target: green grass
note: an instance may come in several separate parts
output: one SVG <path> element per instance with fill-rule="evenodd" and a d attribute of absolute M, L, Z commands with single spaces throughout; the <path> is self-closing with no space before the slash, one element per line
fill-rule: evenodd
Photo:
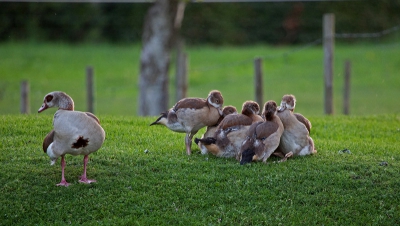
<path fill-rule="evenodd" d="M 55 186 L 61 179 L 60 160 L 54 166 L 50 166 L 50 160 L 41 149 L 42 139 L 52 127 L 51 123 L 54 110 L 48 110 L 49 114 L 31 115 L 0 115 L 0 204 L 0 225 L 61 225 L 65 224 L 104 225 L 264 225 L 400 225 L 400 141 L 400 116 L 396 114 L 373 116 L 314 116 L 309 118 L 313 124 L 312 134 L 318 153 L 312 156 L 293 158 L 284 163 L 274 164 L 275 158 L 269 160 L 270 164 L 254 163 L 242 166 L 234 159 L 217 158 L 211 155 L 201 155 L 198 148 L 193 145 L 193 153 L 190 157 L 185 154 L 184 135 L 171 132 L 162 127 L 148 126 L 155 118 L 151 117 L 145 118 L 122 116 L 99 115 L 107 136 L 103 148 L 90 156 L 88 167 L 88 177 L 97 179 L 97 183 L 89 185 L 77 183 L 82 171 L 83 156 L 67 156 L 66 178 L 71 184 L 68 188 Z M 339 154 L 345 148 L 350 150 L 352 154 Z"/>
<path fill-rule="evenodd" d="M 75 102 L 77 110 L 86 110 L 85 69 L 88 65 L 94 66 L 95 82 L 95 113 L 99 114 L 133 116 L 137 114 L 139 62 L 141 46 L 137 44 L 133 45 L 87 44 L 78 45 L 31 43 L 0 43 L 0 114 L 17 114 L 20 110 L 20 82 L 27 79 L 30 83 L 30 112 L 35 113 L 42 103 L 44 95 L 51 91 L 58 90 L 64 91 L 71 95 Z M 309 116 L 323 116 L 323 52 L 321 46 L 316 46 L 286 55 L 298 47 L 273 47 L 265 45 L 243 47 L 222 47 L 206 46 L 188 47 L 189 63 L 189 86 L 188 95 L 192 97 L 205 97 L 212 88 L 221 90 L 225 100 L 225 105 L 233 105 L 240 109 L 243 102 L 254 98 L 253 61 L 254 57 L 264 57 L 263 65 L 264 77 L 264 102 L 271 99 L 279 102 L 284 94 L 293 93 L 298 99 L 297 111 Z M 395 99 L 400 93 L 400 43 L 393 41 L 389 43 L 380 43 L 336 44 L 334 72 L 334 104 L 335 114 L 342 114 L 342 97 L 344 62 L 348 58 L 352 63 L 351 107 L 349 112 L 354 115 L 395 114 L 400 113 L 400 105 L 395 103 Z M 174 65 L 171 65 L 170 78 L 170 106 L 174 105 Z"/>
<path fill-rule="evenodd" d="M 253 99 L 253 59 L 259 56 L 264 57 L 264 101 L 272 99 L 278 102 L 284 94 L 291 93 L 297 97 L 296 111 L 304 114 L 313 124 L 312 135 L 318 151 L 318 155 L 295 158 L 280 164 L 273 164 L 274 158 L 266 165 L 259 163 L 242 166 L 235 160 L 200 154 L 198 148 L 194 146 L 194 155 L 186 156 L 184 148 L 184 135 L 171 132 L 165 128 L 147 126 L 156 118 L 150 117 L 136 118 L 137 110 L 140 45 L 81 45 L 22 43 L 0 43 L 0 50 L 0 215 L 0 225 L 86 224 L 97 225 L 213 225 L 395 225 L 400 224 L 399 176 L 400 162 L 400 105 L 395 101 L 400 93 L 400 44 L 393 42 L 346 45 L 337 43 L 335 51 L 334 100 L 336 117 L 323 117 L 323 59 L 321 45 L 283 56 L 293 47 L 275 47 L 260 45 L 248 47 L 216 47 L 210 46 L 188 47 L 189 61 L 189 96 L 205 97 L 211 89 L 222 90 L 226 105 L 233 105 L 240 109 L 244 100 Z M 76 110 L 85 110 L 85 68 L 89 65 L 94 66 L 96 95 L 95 112 L 101 120 L 107 136 L 104 146 L 91 156 L 88 168 L 88 177 L 97 179 L 98 183 L 89 185 L 79 184 L 78 179 L 82 172 L 83 157 L 67 156 L 66 178 L 72 185 L 67 188 L 55 187 L 61 178 L 61 165 L 50 166 L 50 160 L 41 148 L 43 138 L 51 128 L 53 109 L 36 115 L 45 94 L 54 90 L 66 91 L 75 101 Z M 343 63 L 347 59 L 352 60 L 351 117 L 342 116 Z M 20 82 L 27 79 L 30 83 L 31 115 L 18 115 Z M 170 94 L 173 98 L 174 70 L 171 66 Z M 342 149 L 349 149 L 352 154 L 339 154 Z M 175 102 L 171 97 L 170 106 Z"/>

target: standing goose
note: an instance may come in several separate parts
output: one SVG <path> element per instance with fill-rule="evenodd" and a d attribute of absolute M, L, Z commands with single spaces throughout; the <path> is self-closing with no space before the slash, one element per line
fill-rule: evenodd
<path fill-rule="evenodd" d="M 39 108 L 38 113 L 52 107 L 58 107 L 53 119 L 53 129 L 45 138 L 43 142 L 43 149 L 45 153 L 47 153 L 51 160 L 51 166 L 55 163 L 57 159 L 61 156 L 62 177 L 61 182 L 56 186 L 68 186 L 69 184 L 66 180 L 64 175 L 65 165 L 65 154 L 78 155 L 84 155 L 84 170 L 79 182 L 84 183 L 91 183 L 97 181 L 86 178 L 86 168 L 88 160 L 88 155 L 98 150 L 102 145 L 105 139 L 105 133 L 103 129 L 100 125 L 100 121 L 94 114 L 87 112 L 74 111 L 74 103 L 71 97 L 63 92 L 55 91 L 48 94 L 44 98 L 43 105 Z"/>
<path fill-rule="evenodd" d="M 309 136 L 309 132 L 311 128 L 311 124 L 305 117 L 300 114 L 294 114 L 293 112 L 296 104 L 296 100 L 294 95 L 284 95 L 282 99 L 280 107 L 278 110 L 278 116 L 281 120 L 284 126 L 284 131 L 281 137 L 280 146 L 279 144 L 278 150 L 273 154 L 283 157 L 282 161 L 285 161 L 287 158 L 298 155 L 302 156 L 304 155 L 313 154 L 317 152 L 315 149 L 313 139 Z"/>
<path fill-rule="evenodd" d="M 246 137 L 247 131 L 252 123 L 259 121 L 263 121 L 262 117 L 258 115 L 260 109 L 257 102 L 251 101 L 245 101 L 242 106 L 241 114 L 231 114 L 226 116 L 221 122 L 218 126 L 215 133 L 213 137 L 207 137 L 203 139 L 197 139 L 204 144 L 208 151 L 215 155 L 219 157 L 233 157 L 237 155 L 240 150 L 242 143 Z"/>
<path fill-rule="evenodd" d="M 241 165 L 248 163 L 254 160 L 261 160 L 265 163 L 272 153 L 276 150 L 279 145 L 281 136 L 284 130 L 282 122 L 277 115 L 276 117 L 277 105 L 274 101 L 269 101 L 265 103 L 264 108 L 263 115 L 266 121 L 253 123 L 250 127 L 248 131 L 246 140 L 242 144 L 241 150 L 238 156 Z"/>
<path fill-rule="evenodd" d="M 204 133 L 200 139 L 203 139 L 207 137 L 213 137 L 218 125 L 223 119 L 225 117 L 228 115 L 233 114 L 237 114 L 237 110 L 234 106 L 228 105 L 230 106 L 225 106 L 223 109 L 223 115 L 219 117 L 218 123 L 212 126 L 208 126 L 205 133 Z M 203 144 L 199 139 L 195 138 L 195 142 L 199 147 L 201 151 L 202 154 L 207 154 L 208 152 L 207 146 Z"/>
<path fill-rule="evenodd" d="M 191 153 L 191 145 L 193 136 L 202 128 L 206 126 L 211 126 L 216 124 L 222 114 L 223 98 L 221 92 L 214 90 L 208 94 L 207 99 L 199 98 L 185 98 L 177 102 L 171 109 L 166 112 L 162 113 L 160 117 L 154 122 L 149 126 L 158 124 L 163 125 L 175 132 L 186 133 L 185 142 L 187 154 L 190 155 Z"/>

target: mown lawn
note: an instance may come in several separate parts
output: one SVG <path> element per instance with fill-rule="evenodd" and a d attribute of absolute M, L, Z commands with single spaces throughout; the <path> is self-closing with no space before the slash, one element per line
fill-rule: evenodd
<path fill-rule="evenodd" d="M 93 66 L 95 86 L 95 113 L 99 114 L 133 116 L 137 115 L 139 62 L 141 48 L 139 44 L 128 45 L 90 44 L 71 45 L 59 43 L 0 43 L 0 114 L 17 114 L 20 110 L 20 84 L 22 80 L 28 80 L 30 84 L 30 111 L 35 114 L 46 94 L 51 91 L 58 90 L 66 92 L 73 97 L 77 109 L 86 110 L 85 70 L 87 66 Z M 221 91 L 225 100 L 225 105 L 233 105 L 240 108 L 243 102 L 254 98 L 253 61 L 254 57 L 263 57 L 264 85 L 264 102 L 271 99 L 279 102 L 284 94 L 294 94 L 298 100 L 297 110 L 309 116 L 320 116 L 324 115 L 323 66 L 323 55 L 322 46 L 318 45 L 295 52 L 301 46 L 287 47 L 275 47 L 263 45 L 242 47 L 188 46 L 187 51 L 189 58 L 189 83 L 188 96 L 193 97 L 205 97 L 210 90 L 217 89 Z M 377 42 L 348 44 L 337 43 L 335 49 L 334 82 L 334 112 L 339 116 L 342 112 L 344 62 L 348 59 L 352 62 L 352 69 L 350 103 L 350 113 L 354 115 L 393 114 L 400 113 L 400 105 L 393 102 L 396 96 L 400 96 L 400 43 L 395 41 L 385 43 L 377 40 Z M 174 104 L 174 81 L 175 69 L 172 63 L 170 73 L 170 107 Z M 173 62 L 176 56 L 172 55 Z"/>
<path fill-rule="evenodd" d="M 66 188 L 55 186 L 61 179 L 60 160 L 54 166 L 50 166 L 50 161 L 41 148 L 43 138 L 52 127 L 51 121 L 54 110 L 48 110 L 49 114 L 15 115 L 0 115 L 0 225 L 79 225 L 289 225 L 399 225 L 400 221 L 400 117 L 397 113 L 374 116 L 309 116 L 313 126 L 311 134 L 315 142 L 318 154 L 311 156 L 293 158 L 284 163 L 274 163 L 277 159 L 271 158 L 268 165 L 254 163 L 242 166 L 234 159 L 217 158 L 210 155 L 201 155 L 198 148 L 193 146 L 194 152 L 190 157 L 185 154 L 184 135 L 171 132 L 162 127 L 148 126 L 155 118 L 144 118 L 125 116 L 98 115 L 107 134 L 106 140 L 102 148 L 91 156 L 88 166 L 88 177 L 97 179 L 98 183 L 87 185 L 78 183 L 78 178 L 81 174 L 83 157 L 67 156 L 66 178 L 72 185 Z M 348 149 L 351 153 L 344 153 L 343 149 Z"/>

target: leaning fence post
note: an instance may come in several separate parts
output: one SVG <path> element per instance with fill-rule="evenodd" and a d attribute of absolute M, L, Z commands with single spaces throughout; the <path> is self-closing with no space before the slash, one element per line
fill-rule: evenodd
<path fill-rule="evenodd" d="M 333 70 L 334 52 L 335 30 L 335 18 L 334 14 L 324 14 L 323 19 L 323 38 L 324 60 L 324 67 L 325 89 L 325 114 L 333 114 Z"/>
<path fill-rule="evenodd" d="M 263 106 L 263 82 L 262 75 L 263 77 L 262 66 L 262 58 L 256 58 L 254 61 L 255 75 L 254 79 L 255 83 L 255 99 L 258 104 L 259 104 L 260 108 L 260 110 Z"/>
<path fill-rule="evenodd" d="M 94 113 L 94 100 L 93 77 L 93 67 L 89 66 L 87 66 L 86 69 L 86 76 L 87 94 L 87 111 L 93 113 Z"/>
<path fill-rule="evenodd" d="M 30 89 L 28 81 L 25 80 L 21 82 L 21 108 L 20 110 L 22 114 L 29 114 L 30 112 L 29 95 Z"/>
<path fill-rule="evenodd" d="M 345 76 L 344 80 L 344 84 L 343 103 L 343 112 L 345 115 L 349 115 L 350 99 L 350 86 L 351 68 L 351 62 L 348 60 L 346 60 L 345 63 L 345 70 L 344 74 Z"/>

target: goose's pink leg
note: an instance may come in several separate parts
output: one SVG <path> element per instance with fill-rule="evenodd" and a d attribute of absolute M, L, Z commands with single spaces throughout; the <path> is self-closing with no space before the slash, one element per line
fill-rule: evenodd
<path fill-rule="evenodd" d="M 84 158 L 84 171 L 81 177 L 80 178 L 79 182 L 89 184 L 93 182 L 97 182 L 95 181 L 97 180 L 87 179 L 86 174 L 86 167 L 88 160 L 88 155 L 85 155 Z"/>
<path fill-rule="evenodd" d="M 185 143 L 186 147 L 187 155 L 191 155 L 191 147 L 192 139 L 188 133 L 187 132 L 185 139 Z"/>
<path fill-rule="evenodd" d="M 60 183 L 56 185 L 59 186 L 65 186 L 65 187 L 69 186 L 69 184 L 66 180 L 64 174 L 65 167 L 66 163 L 65 162 L 64 156 L 65 155 L 61 156 L 61 160 L 62 174 L 62 178 Z"/>

